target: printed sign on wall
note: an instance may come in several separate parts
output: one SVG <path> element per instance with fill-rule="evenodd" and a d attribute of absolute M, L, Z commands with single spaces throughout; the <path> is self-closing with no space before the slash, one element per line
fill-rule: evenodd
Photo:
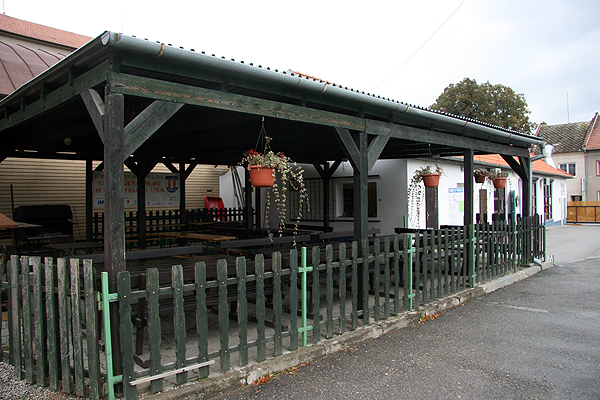
<path fill-rule="evenodd" d="M 464 221 L 464 188 L 449 188 L 449 225 L 463 225 Z"/>
<path fill-rule="evenodd" d="M 171 173 L 150 173 L 145 180 L 145 197 L 147 206 L 178 206 L 180 201 L 180 175 Z M 124 175 L 124 183 L 125 207 L 137 206 L 137 197 L 138 193 L 137 180 L 136 176 L 132 173 L 125 172 Z M 103 172 L 94 172 L 93 189 L 93 207 L 104 207 L 104 201 L 105 185 Z"/>

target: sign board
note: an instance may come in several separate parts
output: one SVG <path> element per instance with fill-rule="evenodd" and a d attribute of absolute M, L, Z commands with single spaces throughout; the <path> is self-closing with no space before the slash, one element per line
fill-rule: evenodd
<path fill-rule="evenodd" d="M 180 175 L 172 173 L 150 173 L 145 180 L 145 192 L 146 206 L 179 206 L 180 200 Z M 137 178 L 133 173 L 124 172 L 124 183 L 125 207 L 137 206 L 138 202 L 137 194 L 138 196 Z M 93 187 L 93 207 L 104 207 L 104 196 L 106 188 L 104 180 L 104 172 L 94 172 Z"/>
<path fill-rule="evenodd" d="M 449 225 L 463 225 L 464 221 L 464 188 L 449 188 Z"/>

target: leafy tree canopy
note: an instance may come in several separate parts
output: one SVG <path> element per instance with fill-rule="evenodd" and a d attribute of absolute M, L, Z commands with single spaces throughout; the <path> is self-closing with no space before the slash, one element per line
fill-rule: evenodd
<path fill-rule="evenodd" d="M 432 105 L 431 109 L 474 119 L 501 127 L 530 134 L 536 125 L 529 120 L 529 110 L 523 94 L 517 94 L 509 87 L 499 84 L 493 85 L 488 82 L 479 85 L 474 79 L 466 78 L 456 84 L 450 84 Z"/>

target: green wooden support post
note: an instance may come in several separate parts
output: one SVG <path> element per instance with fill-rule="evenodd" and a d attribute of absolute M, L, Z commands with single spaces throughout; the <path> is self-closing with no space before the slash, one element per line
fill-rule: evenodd
<path fill-rule="evenodd" d="M 302 246 L 301 253 L 301 267 L 297 270 L 302 274 L 301 281 L 301 294 L 302 308 L 301 312 L 302 316 L 302 327 L 298 330 L 302 335 L 302 346 L 305 347 L 307 346 L 307 331 L 313 329 L 313 325 L 309 326 L 307 324 L 307 272 L 313 271 L 313 268 L 307 266 L 307 248 Z"/>
<path fill-rule="evenodd" d="M 405 238 L 406 268 L 405 266 L 406 275 L 405 288 L 407 292 L 408 308 L 409 312 L 413 310 L 413 298 L 416 296 L 413 292 L 413 256 L 415 249 L 412 244 L 413 240 L 413 234 L 408 234 Z"/>

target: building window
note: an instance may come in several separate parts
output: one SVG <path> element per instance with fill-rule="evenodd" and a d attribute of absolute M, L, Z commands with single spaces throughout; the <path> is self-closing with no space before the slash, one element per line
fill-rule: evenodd
<path fill-rule="evenodd" d="M 597 160 L 596 167 L 596 172 L 597 176 L 600 176 L 600 160 Z"/>
<path fill-rule="evenodd" d="M 567 163 L 563 164 L 559 164 L 559 168 L 564 171 L 574 176 L 576 175 L 576 164 L 574 163 Z"/>
<path fill-rule="evenodd" d="M 552 220 L 552 180 L 547 180 L 548 184 L 544 184 L 544 209 L 545 219 L 548 220 Z"/>
<path fill-rule="evenodd" d="M 582 195 L 572 195 L 571 197 L 571 201 L 582 201 Z"/>
<path fill-rule="evenodd" d="M 323 180 L 310 178 L 304 180 L 308 195 L 308 202 L 304 201 L 301 213 L 302 217 L 301 218 L 302 221 L 324 221 L 324 203 Z M 292 189 L 289 193 L 290 207 L 290 215 L 299 215 L 299 191 Z M 333 185 L 330 180 L 329 195 L 329 220 L 333 221 L 334 211 L 334 202 Z"/>
<path fill-rule="evenodd" d="M 343 208 L 343 212 L 342 217 L 354 217 L 354 183 L 342 183 Z M 368 217 L 375 218 L 377 217 L 377 186 L 376 182 L 368 182 Z"/>

